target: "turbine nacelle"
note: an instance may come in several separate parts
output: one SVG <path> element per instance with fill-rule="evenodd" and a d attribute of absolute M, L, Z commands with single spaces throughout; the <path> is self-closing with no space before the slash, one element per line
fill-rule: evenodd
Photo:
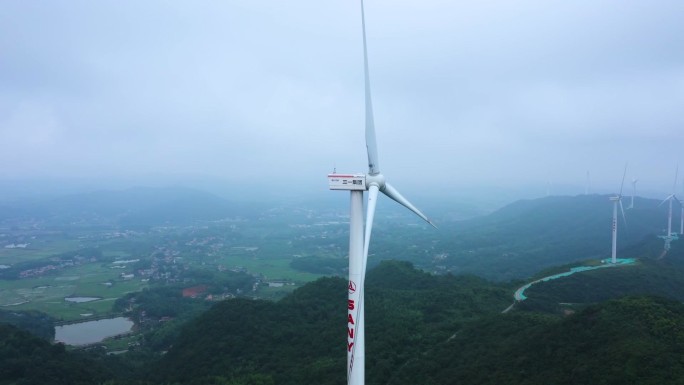
<path fill-rule="evenodd" d="M 369 175 L 358 173 L 348 173 L 340 174 L 335 173 L 331 174 L 328 174 L 329 190 L 348 190 L 365 191 L 369 190 L 371 186 L 377 187 L 379 191 L 384 191 L 386 186 L 386 180 L 384 175 L 378 173 L 374 175 Z"/>
<path fill-rule="evenodd" d="M 340 174 L 335 173 L 328 174 L 329 190 L 336 190 L 359 191 L 370 191 L 372 188 L 382 193 L 393 200 L 402 205 L 417 215 L 427 223 L 436 228 L 436 225 L 418 209 L 399 193 L 396 189 L 386 182 L 385 176 L 379 173 L 374 175 L 356 174 Z"/>
<path fill-rule="evenodd" d="M 616 196 L 609 197 L 609 200 L 614 203 L 615 207 L 615 210 L 617 210 L 618 205 L 619 206 L 625 226 L 627 223 L 624 209 L 622 203 L 622 195 L 618 195 Z M 615 221 L 617 217 L 615 215 L 614 219 Z M 614 213 L 617 214 L 617 211 Z"/>
<path fill-rule="evenodd" d="M 362 174 L 355 174 L 351 173 L 347 174 L 342 174 L 332 173 L 334 174 L 328 174 L 329 189 L 336 190 L 367 191 L 366 175 Z"/>

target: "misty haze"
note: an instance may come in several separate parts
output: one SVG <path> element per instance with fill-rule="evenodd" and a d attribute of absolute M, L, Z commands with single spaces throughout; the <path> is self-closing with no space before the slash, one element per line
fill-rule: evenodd
<path fill-rule="evenodd" d="M 684 136 L 684 4 L 676 1 L 634 2 L 491 2 L 289 1 L 182 2 L 178 1 L 25 2 L 9 0 L 0 6 L 0 251 L 0 384 L 223 385 L 326 384 L 671 384 L 684 382 L 684 164 L 679 165 Z"/>

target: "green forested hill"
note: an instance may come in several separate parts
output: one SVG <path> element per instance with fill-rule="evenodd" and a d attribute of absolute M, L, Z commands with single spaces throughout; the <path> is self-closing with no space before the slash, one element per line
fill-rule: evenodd
<path fill-rule="evenodd" d="M 75 385 L 98 384 L 113 376 L 111 371 L 84 353 L 67 352 L 62 344 L 54 345 L 25 331 L 4 323 L 0 323 L 0 384 L 43 385 Z"/>
<path fill-rule="evenodd" d="M 641 257 L 636 265 L 622 266 L 615 268 L 588 271 L 555 280 L 540 282 L 530 287 L 525 293 L 528 299 L 518 304 L 517 309 L 540 310 L 553 312 L 566 307 L 558 304 L 570 304 L 575 307 L 622 297 L 626 295 L 655 295 L 684 302 L 684 240 L 672 242 L 672 247 L 668 253 L 663 254 L 663 240 L 651 235 L 630 249 L 625 250 L 623 257 Z"/>
<path fill-rule="evenodd" d="M 511 303 L 514 286 L 491 283 L 473 276 L 435 276 L 415 269 L 407 262 L 384 262 L 367 273 L 367 384 L 655 384 L 684 383 L 684 304 L 667 299 L 641 296 L 627 297 L 588 305 L 567 316 L 556 313 L 517 310 L 506 314 L 500 312 Z M 320 279 L 304 286 L 277 302 L 242 298 L 220 302 L 197 318 L 186 323 L 166 354 L 158 355 L 143 351 L 108 357 L 99 353 L 71 352 L 8 326 L 0 326 L 0 384 L 103 383 L 110 385 L 212 384 L 217 385 L 346 384 L 345 358 L 347 281 L 335 277 Z M 659 260 L 622 268 L 596 270 L 596 274 L 623 271 L 636 283 L 639 269 L 648 269 L 642 276 L 647 287 L 673 288 L 673 292 L 681 292 L 682 283 L 668 273 L 672 263 Z M 585 288 L 590 292 L 607 291 L 618 298 L 629 285 L 618 286 L 619 278 L 604 279 L 603 286 Z M 597 285 L 602 276 L 598 276 L 589 285 Z"/>
<path fill-rule="evenodd" d="M 562 317 L 546 313 L 523 311 L 499 314 L 510 301 L 510 291 L 474 277 L 433 276 L 416 270 L 404 262 L 388 262 L 369 272 L 367 298 L 367 384 L 567 384 L 590 383 L 621 384 L 655 384 L 684 382 L 684 304 L 659 297 L 626 297 L 590 306 L 570 316 Z M 338 330 L 344 327 L 344 312 L 339 309 L 345 297 L 345 280 L 330 277 L 307 286 L 277 304 L 255 301 L 225 303 L 214 308 L 184 330 L 182 337 L 162 361 L 162 376 L 153 380 L 201 383 L 211 378 L 218 383 L 344 384 L 344 337 Z M 644 287 L 682 287 L 683 283 L 668 274 L 666 266 L 653 262 L 645 262 L 641 266 L 601 270 L 596 272 L 637 272 L 644 267 L 647 271 L 639 274 L 656 274 Z M 612 296 L 620 297 L 627 285 L 610 288 Z M 605 286 L 587 290 L 594 293 L 609 288 Z"/>
<path fill-rule="evenodd" d="M 679 384 L 684 382 L 684 305 L 674 301 L 649 297 L 626 297 L 590 307 L 581 312 L 565 318 L 554 318 L 533 313 L 515 313 L 484 318 L 481 322 L 471 324 L 446 343 L 438 345 L 425 355 L 418 356 L 394 375 L 386 384 L 515 384 L 520 385 L 573 384 Z"/>
<path fill-rule="evenodd" d="M 325 278 L 298 290 L 289 297 L 278 303 L 258 300 L 240 299 L 225 301 L 215 306 L 185 328 L 177 342 L 164 358 L 150 379 L 156 381 L 174 381 L 190 384 L 203 384 L 215 377 L 243 381 L 254 380 L 256 376 L 262 376 L 266 383 L 291 384 L 313 383 L 319 378 L 321 384 L 338 382 L 323 381 L 327 378 L 333 378 L 334 371 L 345 366 L 344 341 L 346 322 L 344 281 L 337 278 Z"/>
<path fill-rule="evenodd" d="M 628 295 L 650 294 L 684 301 L 684 271 L 661 262 L 655 261 L 643 260 L 636 265 L 583 272 L 556 280 L 538 283 L 529 288 L 524 294 L 529 298 L 521 304 L 521 308 L 551 310 L 560 303 L 579 304 L 595 303 Z"/>
<path fill-rule="evenodd" d="M 34 335 L 49 340 L 53 339 L 55 334 L 54 325 L 54 319 L 47 314 L 36 311 L 14 311 L 0 310 L 0 324 L 6 323 L 33 334 Z"/>
<path fill-rule="evenodd" d="M 491 279 L 504 281 L 528 277 L 544 268 L 592 258 L 606 258 L 610 256 L 611 242 L 612 205 L 606 195 L 582 195 L 572 197 L 568 196 L 548 197 L 539 199 L 517 201 L 487 216 L 460 222 L 451 222 L 440 225 L 437 250 L 447 254 L 446 259 L 433 262 L 434 266 L 457 273 L 468 272 Z M 634 209 L 626 211 L 627 227 L 619 217 L 618 229 L 618 252 L 628 249 L 643 241 L 644 237 L 662 234 L 666 224 L 667 215 L 665 206 L 658 207 L 657 200 L 636 198 Z M 416 261 L 416 265 L 425 265 Z"/>
<path fill-rule="evenodd" d="M 163 359 L 155 381 L 179 381 L 185 383 L 203 383 L 209 378 L 218 376 L 228 379 L 248 378 L 255 373 L 265 376 L 277 384 L 345 384 L 346 280 L 338 278 L 324 278 L 295 291 L 292 295 L 276 303 L 250 300 L 226 301 L 216 306 L 187 327 L 178 341 Z M 481 316 L 500 312 L 509 302 L 509 291 L 475 277 L 432 276 L 414 269 L 406 262 L 386 262 L 370 272 L 367 279 L 367 383 L 379 383 L 413 356 L 448 338 L 466 323 Z"/>
<path fill-rule="evenodd" d="M 473 277 L 433 276 L 415 270 L 404 262 L 388 262 L 369 272 L 367 298 L 367 384 L 576 384 L 580 383 L 633 384 L 677 383 L 684 380 L 684 304 L 656 297 L 628 297 L 592 305 L 568 317 L 528 311 L 499 314 L 510 301 L 510 291 Z M 206 383 L 210 378 L 217 383 L 344 384 L 344 333 L 344 311 L 339 308 L 345 297 L 345 280 L 328 277 L 306 286 L 278 303 L 255 301 L 230 301 L 217 306 L 185 329 L 180 340 L 162 361 L 154 381 L 178 381 L 184 383 Z"/>

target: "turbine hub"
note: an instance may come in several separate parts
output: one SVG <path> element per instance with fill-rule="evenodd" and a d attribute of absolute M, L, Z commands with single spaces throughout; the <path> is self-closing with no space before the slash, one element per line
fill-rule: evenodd
<path fill-rule="evenodd" d="M 379 173 L 378 174 L 372 175 L 366 175 L 366 186 L 368 187 L 372 185 L 374 185 L 378 186 L 379 190 L 384 190 L 385 186 L 385 176 Z"/>

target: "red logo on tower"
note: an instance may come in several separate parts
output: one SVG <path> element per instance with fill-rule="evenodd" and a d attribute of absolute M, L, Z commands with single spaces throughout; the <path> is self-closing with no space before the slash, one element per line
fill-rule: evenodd
<path fill-rule="evenodd" d="M 350 294 L 354 293 L 356 290 L 356 284 L 352 281 L 350 279 L 348 289 Z"/>

